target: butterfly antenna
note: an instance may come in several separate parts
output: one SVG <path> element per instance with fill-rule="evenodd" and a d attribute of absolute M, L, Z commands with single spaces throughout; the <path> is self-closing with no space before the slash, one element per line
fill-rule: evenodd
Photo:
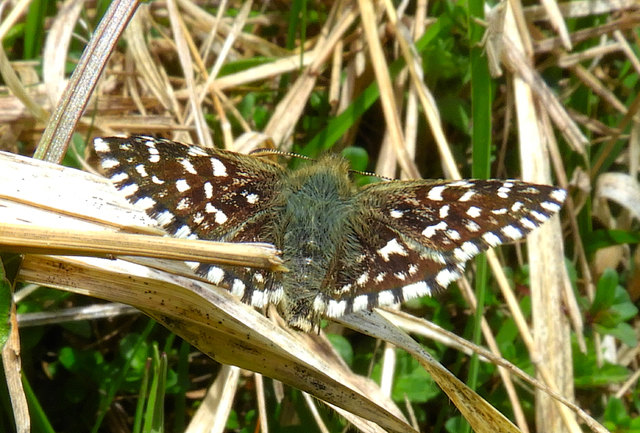
<path fill-rule="evenodd" d="M 261 148 L 263 149 L 256 149 L 250 152 L 249 155 L 259 157 L 270 156 L 274 155 L 302 159 L 310 161 L 315 161 L 315 159 L 306 156 L 291 152 L 287 152 L 274 149 Z"/>
<path fill-rule="evenodd" d="M 395 179 L 372 172 L 356 170 L 350 169 L 349 172 L 354 174 L 358 174 L 363 176 L 367 176 L 376 177 L 383 180 L 389 181 L 393 181 L 397 179 Z"/>

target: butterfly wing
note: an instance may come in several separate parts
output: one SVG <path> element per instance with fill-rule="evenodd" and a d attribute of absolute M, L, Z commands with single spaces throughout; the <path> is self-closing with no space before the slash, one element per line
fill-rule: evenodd
<path fill-rule="evenodd" d="M 351 262 L 337 261 L 332 271 L 337 275 L 324 293 L 323 305 L 327 315 L 336 316 L 353 311 L 397 303 L 442 289 L 461 275 L 466 261 L 483 251 L 506 242 L 511 242 L 521 238 L 558 212 L 566 196 L 566 191 L 545 185 L 536 185 L 513 180 L 466 180 L 453 182 L 395 181 L 368 185 L 355 196 L 355 208 L 360 209 L 354 225 L 354 236 L 357 240 L 358 259 Z"/>
<path fill-rule="evenodd" d="M 115 185 L 132 203 L 142 208 L 171 235 L 185 238 L 240 242 L 272 242 L 265 228 L 272 224 L 272 203 L 277 194 L 283 171 L 280 167 L 253 157 L 216 149 L 206 149 L 142 135 L 128 138 L 95 138 L 94 147 L 101 161 L 102 168 Z M 246 302 L 261 306 L 268 298 L 262 294 L 272 286 L 272 274 L 267 271 L 254 271 L 243 268 L 198 264 L 195 271 L 214 283 L 228 288 Z"/>

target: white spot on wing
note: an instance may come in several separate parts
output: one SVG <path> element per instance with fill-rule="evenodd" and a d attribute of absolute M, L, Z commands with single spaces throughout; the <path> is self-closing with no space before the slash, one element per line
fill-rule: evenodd
<path fill-rule="evenodd" d="M 156 216 L 155 218 L 158 223 L 162 226 L 165 226 L 173 222 L 174 218 L 174 215 L 170 212 L 166 210 Z"/>
<path fill-rule="evenodd" d="M 434 225 L 428 226 L 422 231 L 422 233 L 425 237 L 430 238 L 434 236 L 437 230 L 445 230 L 447 227 L 447 223 L 444 221 L 440 221 L 440 222 Z"/>
<path fill-rule="evenodd" d="M 436 281 L 441 287 L 445 288 L 453 281 L 459 278 L 459 274 L 457 272 L 453 272 L 446 268 L 441 270 L 436 277 Z"/>
<path fill-rule="evenodd" d="M 211 162 L 213 170 L 213 175 L 217 177 L 227 176 L 227 172 L 226 167 L 219 159 L 215 158 L 211 158 Z"/>
<path fill-rule="evenodd" d="M 530 213 L 534 218 L 540 222 L 544 222 L 548 220 L 549 218 L 548 216 L 542 213 L 541 213 L 534 210 L 530 211 Z"/>
<path fill-rule="evenodd" d="M 479 225 L 475 222 L 470 220 L 465 223 L 465 226 L 469 231 L 474 233 L 480 231 L 481 229 L 480 225 Z"/>
<path fill-rule="evenodd" d="M 191 233 L 191 231 L 188 226 L 184 225 L 183 224 L 174 234 L 174 236 L 178 238 L 184 238 L 190 235 Z"/>
<path fill-rule="evenodd" d="M 427 198 L 434 201 L 443 201 L 442 192 L 446 189 L 446 185 L 440 185 L 438 186 L 432 187 L 429 191 Z"/>
<path fill-rule="evenodd" d="M 560 206 L 558 204 L 546 201 L 543 202 L 539 205 L 544 209 L 552 213 L 556 213 L 560 210 Z"/>
<path fill-rule="evenodd" d="M 207 272 L 207 276 L 206 276 L 208 280 L 215 284 L 219 284 L 222 280 L 225 274 L 225 272 L 220 268 L 215 266 L 211 266 Z"/>
<path fill-rule="evenodd" d="M 338 317 L 343 316 L 346 309 L 347 304 L 346 300 L 337 301 L 335 300 L 330 300 L 327 309 L 326 315 L 329 317 Z"/>
<path fill-rule="evenodd" d="M 231 289 L 231 293 L 236 296 L 242 298 L 244 294 L 246 286 L 245 285 L 242 281 L 238 279 L 234 279 Z"/>
<path fill-rule="evenodd" d="M 464 242 L 459 248 L 454 249 L 454 256 L 461 261 L 465 261 L 476 255 L 480 252 L 478 248 L 474 243 L 470 242 Z"/>
<path fill-rule="evenodd" d="M 183 159 L 179 160 L 179 162 L 184 168 L 186 171 L 192 174 L 198 174 L 195 168 L 192 164 L 188 159 Z"/>
<path fill-rule="evenodd" d="M 112 175 L 111 178 L 112 182 L 117 183 L 121 182 L 128 179 L 129 177 L 129 175 L 123 172 L 122 172 Z"/>
<path fill-rule="evenodd" d="M 564 190 L 558 189 L 556 190 L 555 190 L 550 193 L 550 197 L 558 202 L 563 203 L 566 198 L 566 191 Z"/>
<path fill-rule="evenodd" d="M 500 209 L 495 209 L 491 211 L 494 215 L 502 215 L 507 213 L 509 209 L 503 208 Z"/>
<path fill-rule="evenodd" d="M 363 310 L 368 308 L 368 295 L 358 295 L 360 296 L 356 296 L 353 300 L 353 305 L 352 307 L 353 311 L 358 311 Z"/>
<path fill-rule="evenodd" d="M 135 170 L 139 173 L 141 177 L 147 177 L 148 175 L 148 173 L 147 173 L 144 165 L 143 164 L 139 164 L 135 166 Z"/>
<path fill-rule="evenodd" d="M 481 209 L 475 206 L 472 206 L 467 209 L 466 214 L 473 218 L 478 218 L 481 214 Z"/>
<path fill-rule="evenodd" d="M 403 287 L 402 289 L 403 297 L 405 301 L 426 295 L 430 295 L 431 291 L 428 285 L 424 280 L 419 282 L 413 283 Z"/>
<path fill-rule="evenodd" d="M 324 295 L 316 295 L 313 302 L 312 307 L 312 308 L 315 312 L 322 313 L 327 309 L 327 304 L 324 299 Z"/>
<path fill-rule="evenodd" d="M 522 226 L 530 230 L 532 230 L 538 227 L 534 222 L 529 219 L 525 217 L 524 217 L 519 220 L 519 221 Z"/>
<path fill-rule="evenodd" d="M 408 254 L 406 250 L 399 244 L 396 237 L 388 242 L 384 247 L 379 249 L 377 252 L 383 259 L 385 261 L 389 261 L 389 256 L 392 254 L 397 254 L 402 256 L 406 256 Z"/>
<path fill-rule="evenodd" d="M 119 166 L 121 164 L 115 159 L 106 159 L 102 161 L 101 165 L 103 169 L 108 170 Z"/>
<path fill-rule="evenodd" d="M 251 296 L 251 305 L 255 307 L 262 307 L 266 304 L 268 300 L 268 296 L 265 296 L 265 292 L 258 290 L 254 290 Z"/>
<path fill-rule="evenodd" d="M 211 199 L 213 196 L 213 188 L 212 184 L 208 181 L 206 181 L 203 186 L 204 186 L 205 196 L 207 199 Z"/>
<path fill-rule="evenodd" d="M 502 243 L 501 239 L 493 233 L 489 232 L 482 235 L 483 240 L 490 246 L 493 247 L 498 245 Z"/>
<path fill-rule="evenodd" d="M 148 210 L 155 206 L 156 202 L 150 197 L 144 197 L 142 198 L 141 198 L 135 202 L 135 206 L 145 210 Z"/>
<path fill-rule="evenodd" d="M 511 239 L 515 240 L 520 239 L 523 235 L 521 231 L 512 225 L 507 225 L 501 229 L 501 232 L 506 236 Z"/>
<path fill-rule="evenodd" d="M 445 232 L 445 233 L 449 239 L 454 240 L 459 240 L 461 237 L 460 233 L 456 230 L 452 229 L 450 229 Z"/>
<path fill-rule="evenodd" d="M 443 205 L 439 210 L 439 217 L 442 219 L 446 218 L 448 216 L 450 207 L 449 205 Z"/>
<path fill-rule="evenodd" d="M 382 306 L 391 305 L 395 303 L 395 296 L 394 296 L 392 291 L 388 290 L 386 290 L 378 293 L 378 305 Z"/>
<path fill-rule="evenodd" d="M 160 185 L 165 183 L 165 182 L 157 177 L 158 176 L 152 175 L 152 177 L 151 179 L 153 183 Z"/>
<path fill-rule="evenodd" d="M 177 190 L 181 193 L 182 193 L 190 189 L 190 187 L 188 183 L 185 179 L 181 179 L 177 180 L 175 185 Z"/>
<path fill-rule="evenodd" d="M 475 191 L 471 190 L 467 191 L 457 200 L 461 202 L 465 202 L 469 200 L 476 194 Z"/>
<path fill-rule="evenodd" d="M 120 189 L 121 193 L 126 197 L 129 197 L 134 195 L 138 190 L 139 189 L 138 185 L 134 184 L 130 184 L 125 186 Z"/>
<path fill-rule="evenodd" d="M 98 137 L 94 139 L 93 144 L 94 147 L 97 152 L 101 153 L 105 153 L 110 151 L 110 148 L 107 142 L 103 139 L 99 137 Z"/>
<path fill-rule="evenodd" d="M 356 281 L 356 283 L 359 285 L 364 285 L 369 279 L 369 274 L 368 272 L 364 272 Z"/>

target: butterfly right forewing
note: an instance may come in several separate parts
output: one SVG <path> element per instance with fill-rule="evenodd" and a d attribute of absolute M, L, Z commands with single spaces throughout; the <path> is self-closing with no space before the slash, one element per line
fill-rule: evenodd
<path fill-rule="evenodd" d="M 274 198 L 283 172 L 281 168 L 252 157 L 214 149 L 205 149 L 151 137 L 138 136 L 126 138 L 96 138 L 94 146 L 102 161 L 102 168 L 126 197 L 153 217 L 166 231 L 174 236 L 213 240 L 224 240 L 237 237 L 236 233 L 245 224 L 253 224 L 263 211 L 269 209 Z M 247 239 L 243 240 L 262 241 L 261 239 Z"/>

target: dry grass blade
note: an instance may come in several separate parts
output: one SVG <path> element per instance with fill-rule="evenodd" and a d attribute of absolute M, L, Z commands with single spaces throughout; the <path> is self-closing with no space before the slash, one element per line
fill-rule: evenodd
<path fill-rule="evenodd" d="M 81 117 L 108 58 L 120 35 L 137 7 L 137 0 L 114 0 L 109 7 L 105 18 L 101 22 L 70 79 L 60 101 L 48 122 L 35 157 L 55 162 L 61 161 L 76 125 Z"/>
<path fill-rule="evenodd" d="M 220 363 L 233 365 L 259 372 L 310 393 L 319 398 L 375 423 L 389 431 L 403 432 L 414 431 L 403 419 L 399 410 L 370 383 L 346 370 L 342 362 L 336 362 L 327 356 L 320 358 L 307 336 L 276 327 L 262 315 L 240 302 L 227 292 L 196 281 L 120 261 L 26 255 L 18 279 L 134 306 L 143 311 Z"/>
<path fill-rule="evenodd" d="M 545 360 L 539 371 L 547 381 L 547 385 L 563 394 L 571 396 L 573 392 L 573 376 L 571 366 L 571 347 L 569 343 L 569 325 L 561 308 L 562 286 L 565 281 L 565 271 L 563 264 L 564 253 L 562 248 L 560 224 L 556 216 L 552 224 L 548 224 L 531 235 L 528 242 L 528 249 L 532 271 L 531 282 L 534 326 L 535 346 L 530 347 L 535 360 L 539 356 Z M 523 169 L 523 176 L 527 181 L 546 183 L 550 181 L 550 171 L 543 133 L 539 128 L 537 105 L 534 101 L 532 83 L 518 77 L 514 81 L 514 91 L 517 107 L 518 123 L 520 134 L 521 162 Z M 567 409 L 541 392 L 537 392 L 536 396 L 539 403 L 536 418 L 538 425 L 548 431 L 560 431 L 564 429 L 578 433 L 580 429 L 573 415 Z M 518 44 L 508 48 L 517 49 L 521 56 L 524 49 L 518 38 L 513 17 L 508 7 L 505 19 L 505 39 L 516 40 Z"/>
<path fill-rule="evenodd" d="M 19 328 L 16 321 L 15 304 L 12 306 L 11 319 L 11 324 L 9 338 L 2 348 L 2 357 L 4 373 L 7 387 L 11 401 L 11 406 L 16 424 L 20 433 L 29 433 L 31 426 L 31 419 L 29 415 L 29 409 L 24 391 L 22 379 L 22 364 L 20 354 L 20 349 Z"/>
<path fill-rule="evenodd" d="M 371 336 L 391 343 L 405 350 L 418 360 L 422 366 L 426 369 L 440 387 L 449 397 L 472 427 L 475 432 L 480 433 L 505 432 L 521 432 L 508 419 L 457 378 L 425 351 L 423 347 L 376 312 L 361 312 L 343 318 L 339 320 L 343 324 Z"/>
<path fill-rule="evenodd" d="M 266 268 L 278 271 L 286 271 L 277 255 L 275 248 L 266 244 L 246 244 L 191 240 L 143 235 L 112 233 L 101 231 L 74 231 L 67 229 L 57 229 L 20 224 L 3 223 L 0 227 L 0 250 L 18 253 L 61 255 L 76 255 L 109 258 L 122 256 L 143 257 L 152 257 L 171 260 L 194 261 L 227 265 Z"/>
<path fill-rule="evenodd" d="M 212 386 L 208 390 L 206 395 L 197 411 L 194 415 L 185 433 L 215 433 L 224 431 L 227 421 L 230 410 L 231 412 L 233 399 L 236 391 L 241 370 L 239 368 L 231 366 L 223 366 Z"/>

